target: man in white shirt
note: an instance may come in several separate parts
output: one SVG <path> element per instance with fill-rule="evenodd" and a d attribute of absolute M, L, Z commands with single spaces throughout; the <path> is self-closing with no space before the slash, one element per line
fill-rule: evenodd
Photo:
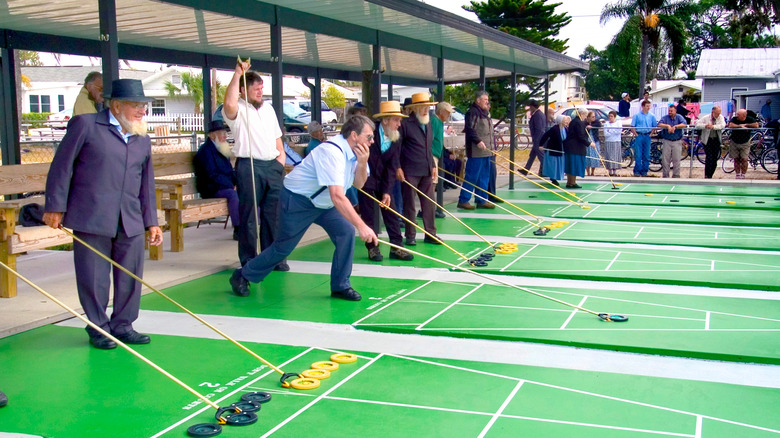
<path fill-rule="evenodd" d="M 705 178 L 712 178 L 717 166 L 717 161 L 721 153 L 722 131 L 726 125 L 724 117 L 721 114 L 721 108 L 716 105 L 711 109 L 711 114 L 701 117 L 696 124 L 696 129 L 702 129 L 702 133 L 700 139 L 705 146 Z"/>
<path fill-rule="evenodd" d="M 250 259 L 258 254 L 257 241 L 257 219 L 259 223 L 261 250 L 266 249 L 274 241 L 278 228 L 277 206 L 284 176 L 285 155 L 282 140 L 282 134 L 276 114 L 272 106 L 263 101 L 263 79 L 257 72 L 249 70 L 250 66 L 248 62 L 241 62 L 236 65 L 233 77 L 227 88 L 222 112 L 224 120 L 233 134 L 235 140 L 233 151 L 236 158 L 237 191 L 239 198 L 238 256 L 242 266 Z M 281 260 L 277 270 L 288 271 L 289 267 Z M 244 73 L 246 77 L 246 95 L 243 80 Z"/>
<path fill-rule="evenodd" d="M 292 252 L 310 225 L 315 222 L 326 231 L 335 245 L 332 263 L 330 284 L 332 297 L 358 302 L 362 296 L 351 287 L 349 279 L 352 269 L 355 228 L 363 241 L 374 245 L 378 242 L 375 232 L 361 220 L 345 193 L 347 187 L 362 188 L 368 176 L 367 161 L 374 134 L 374 123 L 365 116 L 352 116 L 342 127 L 341 134 L 315 148 L 285 179 L 280 200 L 280 215 L 285 218 L 285 226 L 280 228 L 275 242 L 232 274 L 230 281 L 233 292 L 239 296 L 249 296 L 249 282 L 260 282 L 284 259 Z"/>

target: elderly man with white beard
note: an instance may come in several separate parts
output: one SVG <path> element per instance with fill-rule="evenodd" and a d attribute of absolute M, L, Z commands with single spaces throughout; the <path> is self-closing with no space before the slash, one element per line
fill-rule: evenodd
<path fill-rule="evenodd" d="M 151 147 L 144 118 L 147 103 L 153 99 L 145 97 L 141 81 L 129 79 L 113 80 L 109 109 L 96 113 L 73 116 L 52 161 L 47 179 L 44 222 L 55 229 L 61 226 L 71 228 L 77 237 L 139 277 L 143 275 L 145 231 L 149 231 L 149 243 L 156 246 L 162 244 L 162 232 L 158 225 Z M 111 264 L 79 242 L 74 242 L 74 262 L 79 300 L 88 320 L 127 344 L 145 344 L 150 342 L 149 336 L 136 332 L 132 325 L 139 315 L 141 283 L 118 269 L 113 270 L 113 311 L 110 318 L 106 313 L 111 285 Z M 116 349 L 116 343 L 91 327 L 87 327 L 91 345 L 99 349 Z"/>
<path fill-rule="evenodd" d="M 238 193 L 235 188 L 237 181 L 236 175 L 230 161 L 231 147 L 227 140 L 227 133 L 229 129 L 222 120 L 216 120 L 209 123 L 208 137 L 196 154 L 193 161 L 196 180 L 196 187 L 202 198 L 226 198 L 228 205 L 228 209 L 231 221 L 234 228 L 233 239 L 238 241 L 238 228 L 240 224 Z"/>
<path fill-rule="evenodd" d="M 424 239 L 425 243 L 434 244 L 441 244 L 431 236 L 436 236 L 435 215 L 435 208 L 434 204 L 416 191 L 413 186 L 431 199 L 435 198 L 433 180 L 437 179 L 437 168 L 432 155 L 433 130 L 430 121 L 429 110 L 431 106 L 438 103 L 430 101 L 430 95 L 426 92 L 412 94 L 411 101 L 405 108 L 411 108 L 409 117 L 402 121 L 400 129 L 400 149 L 394 164 L 396 168 L 396 176 L 399 180 L 407 182 L 401 185 L 403 201 L 403 215 L 411 222 L 415 223 L 417 210 L 415 202 L 415 195 L 419 196 L 422 213 L 424 228 L 427 234 Z M 411 226 L 405 226 L 406 245 L 411 246 L 416 245 L 416 228 Z"/>
<path fill-rule="evenodd" d="M 400 224 L 397 217 L 391 210 L 395 211 L 397 203 L 392 197 L 393 188 L 396 182 L 396 170 L 393 163 L 395 157 L 400 147 L 399 141 L 400 135 L 399 129 L 402 118 L 408 117 L 401 113 L 400 103 L 396 101 L 380 102 L 380 112 L 374 115 L 376 122 L 376 128 L 374 132 L 374 143 L 370 146 L 368 164 L 370 173 L 362 188 L 370 197 L 362 192 L 358 193 L 359 208 L 361 217 L 366 224 L 378 235 L 381 230 L 376 214 L 376 201 L 372 197 L 381 202 L 381 212 L 390 242 L 399 246 L 403 246 L 402 236 L 400 232 Z M 368 258 L 373 261 L 382 261 L 383 257 L 378 245 L 373 242 L 366 242 L 366 247 L 368 251 Z M 413 255 L 399 248 L 392 248 L 389 253 L 391 259 L 409 261 L 413 260 Z"/>

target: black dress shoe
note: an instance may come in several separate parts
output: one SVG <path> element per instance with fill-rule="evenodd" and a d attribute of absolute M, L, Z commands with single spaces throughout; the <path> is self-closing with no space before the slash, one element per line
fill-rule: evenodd
<path fill-rule="evenodd" d="M 249 283 L 241 274 L 241 270 L 237 269 L 232 274 L 229 281 L 232 288 L 233 293 L 239 296 L 246 297 L 250 294 Z"/>
<path fill-rule="evenodd" d="M 290 269 L 289 265 L 285 262 L 283 261 L 275 266 L 274 269 L 276 271 L 286 272 L 290 271 Z"/>
<path fill-rule="evenodd" d="M 405 244 L 408 246 L 414 246 L 417 244 L 416 239 L 417 238 L 411 238 L 407 237 L 405 240 Z"/>
<path fill-rule="evenodd" d="M 430 236 L 426 235 L 424 239 L 424 242 L 430 244 L 441 245 L 441 242 L 437 241 L 437 240 Z M 436 236 L 437 238 L 439 237 L 437 236 Z"/>
<path fill-rule="evenodd" d="M 96 348 L 106 350 L 117 348 L 117 344 L 113 341 L 105 336 L 101 334 L 96 334 L 98 335 L 90 336 L 90 344 Z"/>
<path fill-rule="evenodd" d="M 133 329 L 128 332 L 120 335 L 118 334 L 114 334 L 115 337 L 121 341 L 126 344 L 148 344 L 150 341 L 150 337 L 147 335 L 139 333 Z"/>
<path fill-rule="evenodd" d="M 360 301 L 362 298 L 360 294 L 352 288 L 350 287 L 346 289 L 339 291 L 331 291 L 331 297 L 344 299 L 350 301 Z"/>
<path fill-rule="evenodd" d="M 2 407 L 8 404 L 8 397 L 2 392 L 0 392 L 0 407 Z"/>
<path fill-rule="evenodd" d="M 435 218 L 446 218 L 446 214 L 442 211 L 437 209 L 435 212 Z"/>

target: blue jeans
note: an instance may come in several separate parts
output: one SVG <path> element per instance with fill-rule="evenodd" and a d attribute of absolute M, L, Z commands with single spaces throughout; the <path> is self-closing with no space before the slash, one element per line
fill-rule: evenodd
<path fill-rule="evenodd" d="M 634 175 L 646 176 L 649 169 L 650 147 L 651 142 L 649 134 L 641 134 L 636 137 L 633 145 L 635 158 Z"/>
<path fill-rule="evenodd" d="M 467 159 L 463 187 L 460 193 L 458 203 L 469 203 L 475 189 L 479 191 L 476 193 L 486 199 L 488 187 L 490 181 L 491 165 L 491 157 L 480 157 L 476 158 L 472 157 Z M 485 201 L 481 198 L 477 197 L 477 203 L 481 204 Z"/>
<path fill-rule="evenodd" d="M 349 288 L 352 268 L 355 238 L 355 228 L 335 208 L 323 209 L 315 207 L 308 197 L 293 193 L 283 187 L 279 201 L 279 216 L 282 220 L 275 240 L 257 256 L 247 261 L 241 271 L 242 276 L 250 282 L 260 282 L 282 261 L 293 251 L 306 231 L 313 222 L 320 225 L 327 233 L 335 245 L 331 269 L 331 291 L 339 291 Z"/>

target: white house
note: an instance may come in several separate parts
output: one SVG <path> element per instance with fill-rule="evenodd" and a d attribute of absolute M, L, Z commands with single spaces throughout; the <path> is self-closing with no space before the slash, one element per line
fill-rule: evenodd
<path fill-rule="evenodd" d="M 650 84 L 650 99 L 655 103 L 662 104 L 676 102 L 681 99 L 684 95 L 688 95 L 692 94 L 701 96 L 702 88 L 702 79 L 686 80 L 658 80 L 654 79 Z"/>

